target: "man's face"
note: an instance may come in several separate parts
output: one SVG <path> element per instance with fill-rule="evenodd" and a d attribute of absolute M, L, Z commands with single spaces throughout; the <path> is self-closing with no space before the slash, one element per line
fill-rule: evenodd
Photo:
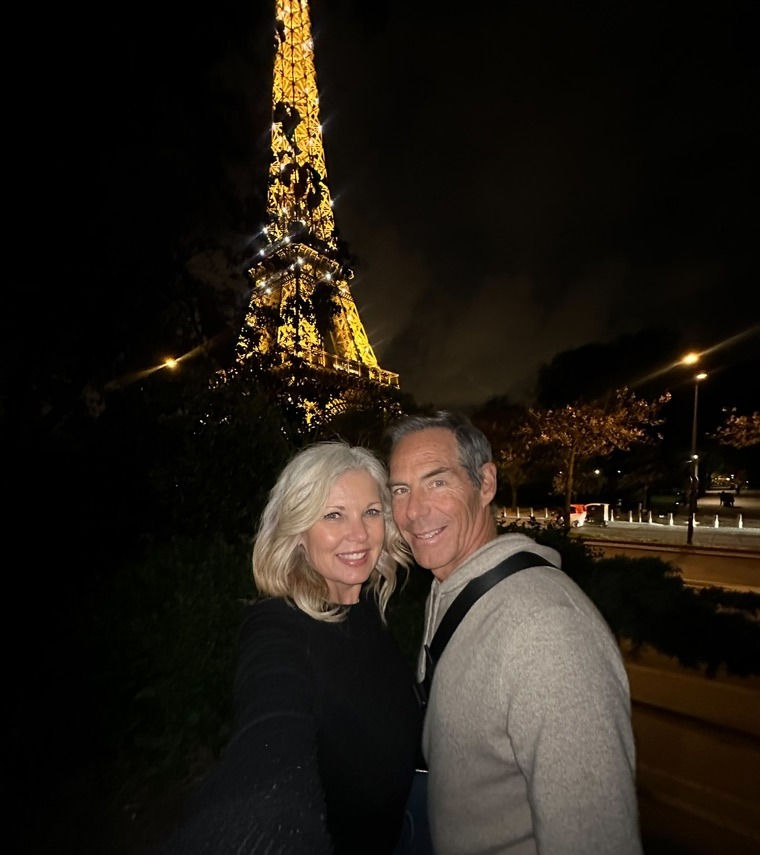
<path fill-rule="evenodd" d="M 496 470 L 493 463 L 486 463 L 481 471 L 482 483 L 480 489 L 475 486 L 460 463 L 456 438 L 450 430 L 435 427 L 417 431 L 402 438 L 391 453 L 389 465 L 394 520 L 408 543 L 418 564 L 430 570 L 442 582 L 476 550 L 496 535 L 490 505 L 496 490 Z"/>

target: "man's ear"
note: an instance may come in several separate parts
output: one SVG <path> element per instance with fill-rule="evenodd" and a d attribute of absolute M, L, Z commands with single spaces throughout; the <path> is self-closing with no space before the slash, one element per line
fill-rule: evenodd
<path fill-rule="evenodd" d="M 497 472 L 496 465 L 492 462 L 488 462 L 483 465 L 481 469 L 481 486 L 480 490 L 482 505 L 486 506 L 490 504 L 495 496 L 497 488 Z"/>

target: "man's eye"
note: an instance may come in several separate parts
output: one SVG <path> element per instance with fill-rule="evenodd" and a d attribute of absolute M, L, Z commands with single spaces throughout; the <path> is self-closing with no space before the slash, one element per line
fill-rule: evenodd
<path fill-rule="evenodd" d="M 393 497 L 400 496 L 406 493 L 406 488 L 400 486 L 392 488 L 391 492 Z"/>
<path fill-rule="evenodd" d="M 436 479 L 432 481 L 432 486 L 436 487 L 440 487 L 445 486 L 445 480 L 441 479 Z"/>

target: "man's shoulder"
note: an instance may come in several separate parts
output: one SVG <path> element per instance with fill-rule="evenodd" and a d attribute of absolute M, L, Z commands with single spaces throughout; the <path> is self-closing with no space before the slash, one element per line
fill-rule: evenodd
<path fill-rule="evenodd" d="M 471 581 L 490 571 L 507 559 L 519 552 L 528 552 L 537 557 L 528 560 L 534 566 L 544 566 L 557 568 L 561 567 L 561 557 L 555 549 L 538 544 L 535 540 L 518 533 L 508 533 L 497 536 L 473 552 L 442 585 L 447 596 L 451 596 Z"/>
<path fill-rule="evenodd" d="M 500 596 L 503 607 L 511 612 L 520 616 L 518 623 L 531 633 L 541 633 L 541 627 L 550 630 L 556 634 L 593 631 L 606 634 L 610 632 L 609 626 L 596 605 L 578 583 L 562 570 L 547 566 L 540 566 L 512 575 Z"/>
<path fill-rule="evenodd" d="M 561 569 L 561 557 L 558 551 L 552 547 L 540 544 L 534 539 L 526 535 L 518 533 L 506 533 L 500 535 L 480 550 L 482 557 L 486 559 L 486 570 L 491 568 L 502 562 L 511 558 L 519 553 L 528 553 L 523 560 L 530 561 L 530 566 L 543 566 Z"/>

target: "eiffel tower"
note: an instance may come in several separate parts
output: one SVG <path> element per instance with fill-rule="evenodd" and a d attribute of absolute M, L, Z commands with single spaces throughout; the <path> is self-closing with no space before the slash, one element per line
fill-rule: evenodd
<path fill-rule="evenodd" d="M 249 305 L 235 349 L 235 363 L 240 369 L 253 361 L 262 362 L 287 385 L 304 372 L 334 390 L 328 406 L 338 412 L 357 388 L 380 387 L 399 389 L 398 374 L 380 368 L 348 284 L 354 275 L 336 230 L 323 147 L 308 0 L 275 0 L 276 11 L 271 140 L 264 244 L 248 273 L 253 283 Z M 300 403 L 313 416 L 320 406 L 305 400 Z M 292 388 L 291 395 L 307 393 Z"/>

